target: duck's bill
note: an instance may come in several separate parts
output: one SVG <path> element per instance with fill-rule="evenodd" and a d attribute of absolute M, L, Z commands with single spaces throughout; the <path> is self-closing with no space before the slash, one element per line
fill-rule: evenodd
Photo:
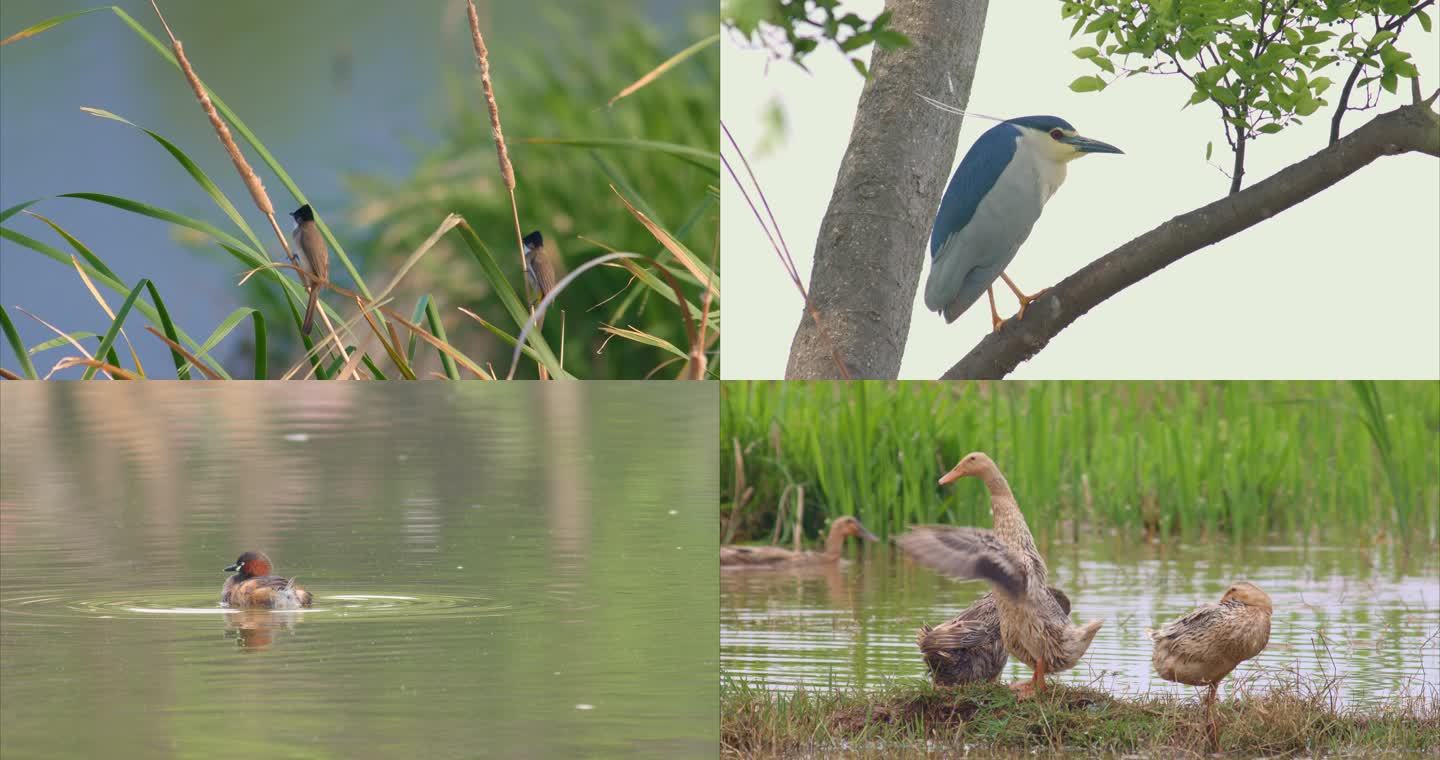
<path fill-rule="evenodd" d="M 867 541 L 878 542 L 879 538 L 862 526 L 858 526 L 859 533 L 860 537 Z"/>
<path fill-rule="evenodd" d="M 1076 135 L 1061 139 L 1082 153 L 1102 153 L 1123 154 L 1122 150 L 1108 143 Z"/>
<path fill-rule="evenodd" d="M 223 572 L 236 572 L 240 570 L 241 565 L 238 563 L 223 568 Z"/>
<path fill-rule="evenodd" d="M 963 476 L 956 470 L 958 469 L 953 469 L 948 472 L 939 479 L 938 484 L 942 486 L 948 485 Z"/>

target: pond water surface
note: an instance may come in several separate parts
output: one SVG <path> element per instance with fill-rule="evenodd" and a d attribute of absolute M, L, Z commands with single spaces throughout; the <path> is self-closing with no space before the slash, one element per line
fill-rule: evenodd
<path fill-rule="evenodd" d="M 1217 601 L 1232 580 L 1255 582 L 1271 596 L 1275 610 L 1269 647 L 1258 657 L 1240 666 L 1231 677 L 1251 677 L 1258 689 L 1298 676 L 1312 684 L 1338 675 L 1340 699 L 1352 703 L 1375 703 L 1402 693 L 1440 700 L 1440 568 L 1431 546 L 1404 553 L 1392 547 L 1195 546 L 1165 547 L 1106 539 L 1082 546 L 1063 544 L 1041 547 L 1050 569 L 1050 582 L 1066 591 L 1074 602 L 1073 621 L 1105 621 L 1084 659 L 1058 680 L 1132 694 L 1152 691 L 1188 695 L 1191 689 L 1157 679 L 1150 665 L 1151 646 L 1143 631 L 1172 620 L 1200 603 Z M 920 624 L 945 622 L 989 589 L 981 583 L 947 580 L 883 547 L 870 546 L 857 561 L 826 571 L 789 572 L 728 570 L 721 573 L 721 663 L 724 676 L 779 689 L 868 688 L 883 684 L 927 679 L 914 639 Z M 1029 669 L 1012 657 L 1002 678 L 1011 681 L 1030 678 Z"/>
<path fill-rule="evenodd" d="M 717 741 L 716 520 L 716 384 L 480 384 L 400 388 L 347 384 L 120 384 L 26 386 L 6 383 L 0 397 L 0 757 L 249 757 L 713 756 Z M 313 608 L 294 612 L 230 612 L 217 606 L 224 568 L 246 549 L 261 549 L 316 596 Z"/>

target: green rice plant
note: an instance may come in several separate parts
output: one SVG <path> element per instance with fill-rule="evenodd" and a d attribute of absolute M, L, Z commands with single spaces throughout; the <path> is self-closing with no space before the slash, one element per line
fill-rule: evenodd
<path fill-rule="evenodd" d="M 1383 471 L 1393 500 L 1393 511 L 1396 530 L 1402 535 L 1408 534 L 1412 520 L 1413 494 L 1409 484 L 1409 460 L 1397 455 L 1390 419 L 1386 414 L 1378 383 L 1374 381 L 1351 381 L 1350 386 L 1356 395 L 1359 408 L 1358 414 L 1370 436 L 1376 456 Z"/>
<path fill-rule="evenodd" d="M 0 211 L 0 225 L 22 212 L 43 222 L 70 248 L 69 252 L 4 225 L 0 237 L 72 269 L 113 321 L 103 329 L 63 333 L 34 346 L 22 345 L 7 312 L 5 336 L 20 360 L 20 373 L 4 370 L 5 376 L 39 376 L 32 357 L 58 347 L 76 350 L 49 371 L 84 365 L 84 376 L 156 377 L 135 358 L 127 367 L 115 350 L 116 336 L 128 344 L 123 322 L 132 314 L 172 350 L 176 377 L 233 378 L 213 352 L 247 321 L 252 325 L 248 355 L 256 378 L 269 378 L 278 351 L 299 343 L 305 355 L 281 377 L 494 377 L 505 372 L 491 356 L 496 346 L 516 346 L 544 378 L 652 376 L 663 371 L 688 380 L 717 376 L 720 278 L 715 270 L 718 162 L 716 118 L 705 118 L 705 108 L 718 108 L 718 68 L 713 17 L 708 33 L 669 59 L 646 25 L 626 15 L 616 37 L 602 40 L 608 53 L 626 55 L 625 66 L 596 67 L 628 79 L 598 92 L 571 81 L 545 91 L 546 102 L 529 102 L 511 112 L 547 115 L 569 134 L 536 139 L 511 168 L 473 7 L 470 16 L 501 167 L 474 164 L 465 184 L 498 173 L 509 187 L 529 188 L 533 159 L 543 196 L 509 195 L 507 224 L 494 224 L 487 212 L 460 204 L 380 209 L 382 231 L 402 217 L 420 236 L 404 245 L 401 263 L 378 256 L 386 286 L 375 291 L 319 215 L 316 220 L 334 259 L 356 285 L 353 291 L 306 276 L 275 219 L 274 204 L 245 154 L 252 153 L 300 206 L 307 198 L 256 134 L 203 81 L 168 25 L 168 45 L 116 5 L 55 17 L 8 36 L 0 45 L 15 43 L 90 14 L 107 11 L 183 73 L 285 255 L 277 260 L 237 207 L 184 149 L 160 134 L 100 108 L 83 111 L 142 131 L 179 164 L 221 214 L 219 223 L 119 196 L 74 192 L 61 197 L 101 204 L 193 231 L 234 259 L 240 283 L 252 289 L 256 306 L 234 311 L 201 342 L 172 323 L 155 287 L 147 279 L 132 287 L 121 281 L 97 250 L 30 208 L 49 199 L 34 199 Z M 597 275 L 567 280 L 566 301 L 578 308 L 540 324 L 522 269 L 519 232 L 523 208 L 527 223 L 564 216 L 571 228 L 601 237 L 589 255 L 572 258 L 578 272 L 607 249 L 628 248 L 643 252 L 611 257 Z M 439 306 L 459 299 L 402 284 L 434 250 L 456 251 L 461 262 L 471 262 L 487 297 L 461 308 Z M 327 289 L 320 315 L 326 333 L 313 340 L 298 329 L 310 286 Z M 572 163 L 577 150 L 587 153 L 600 172 L 562 172 L 554 167 Z M 653 121 L 684 125 L 660 140 L 633 126 Z M 487 240 L 507 241 L 513 231 L 516 255 L 495 256 Z M 644 156 L 643 175 L 631 177 L 629 164 L 613 155 Z M 604 360 L 590 361 L 593 347 L 620 338 Z M 425 373 L 420 345 L 434 351 L 435 373 Z M 466 149 L 472 154 L 484 131 L 471 129 Z M 613 299 L 607 320 L 587 316 Z M 118 312 L 101 293 L 102 288 L 121 297 Z M 607 116 L 566 121 L 567 115 L 601 112 Z M 80 341 L 99 338 L 101 350 L 91 353 Z M 401 312 L 393 302 L 402 296 L 413 304 Z M 293 333 L 275 334 L 274 326 L 289 323 Z M 527 93 L 518 76 L 511 93 Z M 471 106 L 460 120 L 480 118 Z M 593 54 L 584 44 L 561 46 Z M 569 108 L 554 107 L 563 93 Z"/>
<path fill-rule="evenodd" d="M 778 436 L 781 461 L 746 457 L 744 480 L 754 491 L 740 541 L 767 536 L 781 491 L 792 483 L 807 488 L 806 533 L 820 535 L 828 518 L 854 514 L 877 534 L 892 534 L 916 523 L 989 525 L 988 496 L 971 480 L 940 488 L 936 480 L 968 451 L 986 450 L 1005 472 L 1037 536 L 1074 537 L 1082 531 L 1119 531 L 1180 540 L 1348 537 L 1366 540 L 1387 536 L 1433 544 L 1440 524 L 1440 386 L 1416 382 L 1350 385 L 1332 382 L 1112 382 L 874 383 L 728 382 L 722 390 L 721 436 L 746 448 Z M 722 484 L 733 482 L 734 461 L 722 457 Z"/>

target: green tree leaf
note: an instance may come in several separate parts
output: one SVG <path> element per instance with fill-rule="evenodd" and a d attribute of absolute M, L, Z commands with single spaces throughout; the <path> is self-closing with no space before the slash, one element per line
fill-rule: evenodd
<path fill-rule="evenodd" d="M 908 47 L 911 43 L 908 37 L 902 33 L 886 29 L 876 32 L 875 37 L 876 43 L 881 47 L 887 49 L 895 49 Z"/>
<path fill-rule="evenodd" d="M 1103 90 L 1107 83 L 1100 77 L 1093 75 L 1079 77 L 1072 81 L 1069 86 L 1071 90 L 1078 93 L 1098 91 Z"/>
<path fill-rule="evenodd" d="M 874 40 L 874 34 L 870 32 L 859 32 L 839 43 L 840 49 L 844 52 L 852 52 L 873 42 Z"/>

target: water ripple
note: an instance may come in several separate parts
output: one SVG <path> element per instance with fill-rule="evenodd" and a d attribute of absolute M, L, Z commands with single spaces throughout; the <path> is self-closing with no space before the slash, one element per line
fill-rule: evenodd
<path fill-rule="evenodd" d="M 358 621 L 386 619 L 398 615 L 414 618 L 445 617 L 492 617 L 507 614 L 511 606 L 487 597 L 444 594 L 371 594 L 357 593 L 317 596 L 312 607 L 299 610 L 241 610 L 217 605 L 213 591 L 202 592 L 158 592 L 150 594 L 119 593 L 79 598 L 50 594 L 19 597 L 0 600 L 0 610 L 7 615 L 60 618 L 89 617 L 99 619 L 143 619 L 167 616 L 228 615 L 238 613 L 300 614 L 314 618 L 334 617 Z"/>

